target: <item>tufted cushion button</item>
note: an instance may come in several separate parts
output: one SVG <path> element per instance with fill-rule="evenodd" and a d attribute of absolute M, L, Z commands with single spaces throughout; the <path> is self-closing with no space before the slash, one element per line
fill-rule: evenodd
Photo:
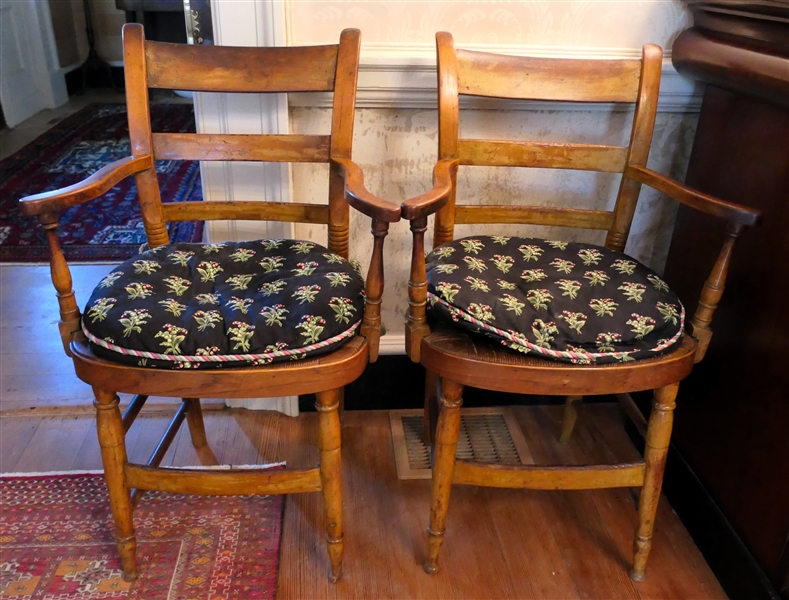
<path fill-rule="evenodd" d="M 293 240 L 260 240 L 209 244 L 174 244 L 148 250 L 117 267 L 100 282 L 88 302 L 83 316 L 82 327 L 96 353 L 112 360 L 141 366 L 171 368 L 207 368 L 248 366 L 301 358 L 329 351 L 348 340 L 355 332 L 362 318 L 364 305 L 364 281 L 347 260 L 312 242 Z"/>
<path fill-rule="evenodd" d="M 685 312 L 680 300 L 655 273 L 631 257 L 596 245 L 503 236 L 471 236 L 436 247 L 426 258 L 429 312 L 434 318 L 495 339 L 511 349 L 559 361 L 585 364 L 635 360 L 654 356 L 668 351 L 681 341 Z"/>

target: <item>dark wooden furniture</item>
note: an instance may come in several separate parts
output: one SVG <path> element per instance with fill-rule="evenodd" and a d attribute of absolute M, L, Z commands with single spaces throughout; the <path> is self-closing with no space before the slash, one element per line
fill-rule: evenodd
<path fill-rule="evenodd" d="M 704 355 L 711 336 L 709 325 L 722 292 L 734 243 L 746 226 L 758 222 L 759 212 L 703 194 L 646 168 L 656 112 L 662 56 L 659 46 L 644 45 L 642 60 L 608 61 L 547 59 L 505 56 L 455 49 L 451 34 L 438 32 L 439 152 L 432 191 L 403 203 L 402 215 L 410 220 L 414 238 L 407 331 L 407 354 L 426 368 L 425 423 L 434 423 L 436 408 L 440 407 L 435 430 L 428 431 L 434 446 L 432 509 L 430 513 L 429 550 L 425 571 L 436 572 L 452 484 L 539 489 L 585 489 L 619 487 L 641 487 L 632 579 L 644 579 L 671 430 L 678 384 Z M 423 247 L 428 214 L 435 213 L 434 246 L 453 240 L 455 223 L 531 223 L 608 230 L 606 247 L 621 252 L 625 247 L 641 184 L 649 185 L 693 208 L 727 221 L 723 246 L 706 281 L 690 331 L 676 349 L 655 358 L 607 365 L 572 365 L 515 353 L 446 325 L 431 331 L 425 315 L 427 287 Z M 455 460 L 463 386 L 510 392 L 567 396 L 561 439 L 569 441 L 575 421 L 576 405 L 584 395 L 617 394 L 630 415 L 640 416 L 628 392 L 655 389 L 653 408 L 648 424 L 641 422 L 646 438 L 645 460 L 628 464 L 577 466 L 510 466 Z M 635 114 L 629 147 L 459 138 L 459 94 L 554 101 L 619 102 L 635 103 Z M 482 206 L 456 205 L 458 165 L 494 165 L 618 172 L 623 174 L 614 211 L 592 211 L 545 206 Z"/>
<path fill-rule="evenodd" d="M 400 218 L 400 208 L 370 195 L 363 187 L 361 170 L 350 160 L 360 39 L 358 30 L 344 30 L 338 45 L 282 48 L 239 48 L 146 42 L 141 25 L 124 26 L 125 75 L 132 155 L 109 165 L 87 179 L 71 187 L 21 199 L 22 212 L 36 216 L 46 230 L 51 249 L 51 271 L 60 307 L 60 329 L 65 350 L 73 359 L 77 376 L 94 388 L 99 437 L 125 579 L 137 577 L 132 509 L 139 493 L 130 490 L 157 490 L 180 493 L 233 495 L 322 491 L 325 500 L 327 535 L 332 582 L 341 576 L 343 544 L 339 409 L 342 387 L 359 377 L 368 362 L 377 360 L 383 278 L 382 247 L 390 223 Z M 349 243 L 349 204 L 372 218 L 374 245 L 366 287 L 366 304 L 360 333 L 334 351 L 313 359 L 254 367 L 213 370 L 173 370 L 128 366 L 95 356 L 84 339 L 80 327 L 81 315 L 71 287 L 71 277 L 57 240 L 58 211 L 98 197 L 118 181 L 134 174 L 149 247 L 155 248 L 169 243 L 165 223 L 170 220 L 229 219 L 275 220 L 321 224 L 328 226 L 328 248 L 347 259 Z M 159 468 L 160 461 L 185 418 L 195 447 L 208 453 L 199 397 L 257 397 L 295 395 L 315 392 L 318 398 L 320 466 L 310 469 L 220 471 Z M 331 135 L 228 135 L 151 133 L 148 94 L 150 87 L 219 92 L 334 92 Z M 168 159 L 325 162 L 330 164 L 329 205 L 252 202 L 201 202 L 162 204 L 153 160 L 166 155 Z M 125 435 L 148 396 L 183 397 L 183 402 L 164 437 L 146 465 L 127 462 Z M 136 395 L 122 418 L 119 409 L 118 391 Z"/>
<path fill-rule="evenodd" d="M 759 236 L 747 236 L 732 262 L 729 277 L 731 289 L 716 315 L 716 336 L 721 343 L 712 347 L 704 362 L 683 385 L 677 414 L 676 445 L 777 589 L 789 599 L 789 374 L 784 358 L 789 350 L 789 195 L 789 2 L 691 2 L 695 26 L 681 34 L 673 46 L 673 62 L 679 72 L 707 83 L 686 180 L 691 185 L 707 193 L 763 210 L 765 220 Z M 681 207 L 665 272 L 677 292 L 691 300 L 698 296 L 692 283 L 709 257 L 708 242 L 719 234 L 717 224 Z"/>

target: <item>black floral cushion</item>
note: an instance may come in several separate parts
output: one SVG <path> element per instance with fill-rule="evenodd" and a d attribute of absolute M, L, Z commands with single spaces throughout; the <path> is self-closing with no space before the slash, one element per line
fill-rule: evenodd
<path fill-rule="evenodd" d="M 511 349 L 559 361 L 585 364 L 635 360 L 662 354 L 681 342 L 685 313 L 678 298 L 655 273 L 627 255 L 589 244 L 500 236 L 472 236 L 436 247 L 426 258 L 429 310 L 433 318 L 494 338 Z"/>
<path fill-rule="evenodd" d="M 96 353 L 115 361 L 142 366 L 172 368 L 209 368 L 255 365 L 300 358 L 330 351 L 351 338 L 362 319 L 364 302 L 364 281 L 348 261 L 313 242 L 290 240 L 259 240 L 208 244 L 173 244 L 146 251 L 122 264 L 105 277 L 94 291 L 84 311 L 82 328 Z"/>

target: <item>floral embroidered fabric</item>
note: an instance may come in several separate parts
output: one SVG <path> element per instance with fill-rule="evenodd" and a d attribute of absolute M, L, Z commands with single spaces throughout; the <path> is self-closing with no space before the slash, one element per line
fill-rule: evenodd
<path fill-rule="evenodd" d="M 292 240 L 260 240 L 209 244 L 173 244 L 146 251 L 120 265 L 102 280 L 94 291 L 84 311 L 82 327 L 96 353 L 115 361 L 142 366 L 170 368 L 209 368 L 259 365 L 324 353 L 349 340 L 361 322 L 364 304 L 364 281 L 347 260 L 312 242 Z"/>
<path fill-rule="evenodd" d="M 626 255 L 596 245 L 503 236 L 472 236 L 436 247 L 426 258 L 429 314 L 441 321 L 491 337 L 511 349 L 563 362 L 597 364 L 648 358 L 668 351 L 681 340 L 685 314 L 679 299 L 653 271 Z"/>

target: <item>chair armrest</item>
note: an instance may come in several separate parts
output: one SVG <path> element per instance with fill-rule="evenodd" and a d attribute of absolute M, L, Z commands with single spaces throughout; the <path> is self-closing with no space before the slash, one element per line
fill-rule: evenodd
<path fill-rule="evenodd" d="M 637 166 L 627 166 L 624 173 L 625 177 L 647 185 L 692 208 L 733 222 L 751 226 L 759 224 L 762 215 L 761 211 L 732 202 L 722 200 L 695 190 L 672 179 L 646 168 Z"/>
<path fill-rule="evenodd" d="M 458 159 L 441 159 L 435 165 L 433 171 L 433 188 L 425 193 L 402 202 L 402 216 L 408 220 L 412 220 L 427 216 L 439 210 L 447 201 L 452 191 L 453 177 L 456 173 L 459 163 Z"/>
<path fill-rule="evenodd" d="M 30 216 L 66 209 L 96 198 L 106 192 L 118 183 L 130 175 L 152 168 L 154 164 L 153 158 L 148 155 L 141 157 L 127 157 L 109 164 L 87 178 L 73 185 L 60 189 L 24 197 L 19 200 L 21 213 Z"/>
<path fill-rule="evenodd" d="M 401 214 L 400 207 L 369 192 L 364 185 L 364 175 L 361 167 L 350 159 L 340 158 L 331 158 L 332 167 L 337 168 L 344 179 L 345 185 L 345 199 L 352 207 L 375 220 L 387 222 L 396 222 L 400 220 Z"/>

